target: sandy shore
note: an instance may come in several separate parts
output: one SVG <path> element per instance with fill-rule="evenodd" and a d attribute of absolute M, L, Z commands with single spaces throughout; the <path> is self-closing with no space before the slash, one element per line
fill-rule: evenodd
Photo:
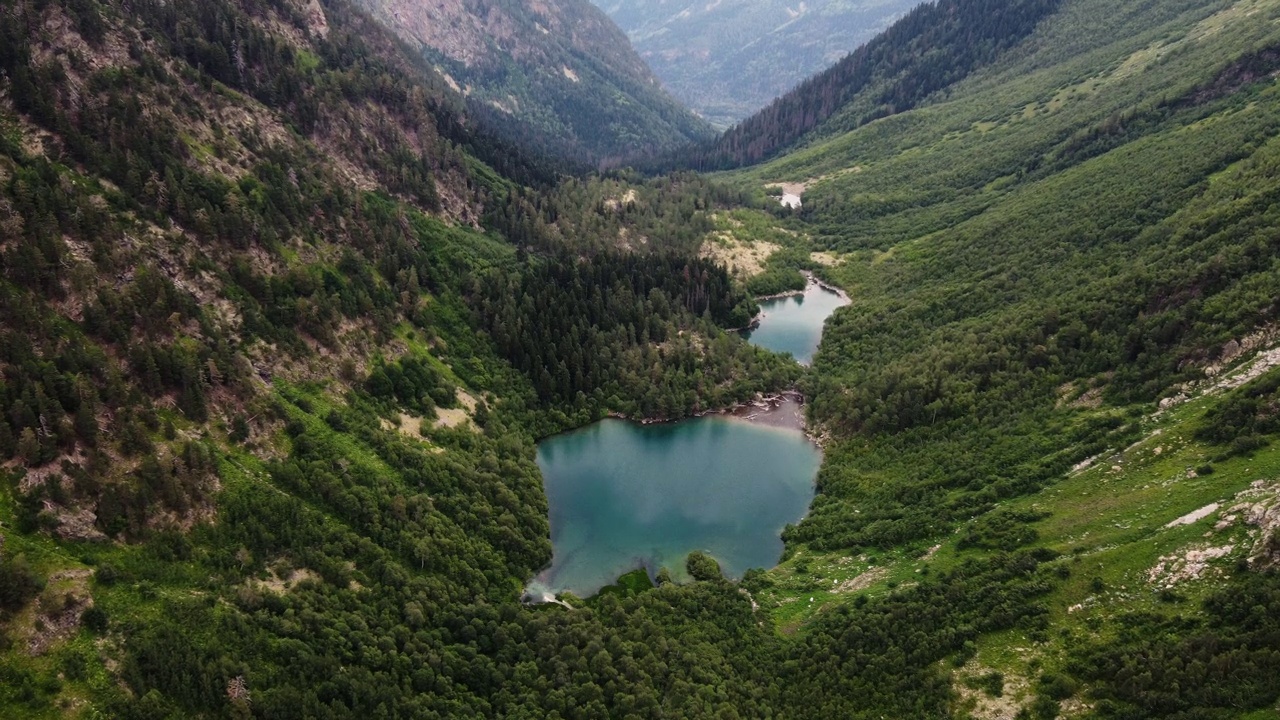
<path fill-rule="evenodd" d="M 736 405 L 720 413 L 733 418 L 767 426 L 805 431 L 804 407 L 803 396 L 797 391 L 790 390 L 773 395 L 761 396 L 750 402 Z"/>
<path fill-rule="evenodd" d="M 751 400 L 734 404 L 727 407 L 702 411 L 682 418 L 636 418 L 615 412 L 608 413 L 607 417 L 635 422 L 646 425 L 675 422 L 697 417 L 720 416 L 780 429 L 798 430 L 804 433 L 809 440 L 820 447 L 825 446 L 825 435 L 811 430 L 804 417 L 804 397 L 798 390 L 789 389 L 777 393 L 759 394 Z"/>
<path fill-rule="evenodd" d="M 776 428 L 802 431 L 809 440 L 820 448 L 825 447 L 827 439 L 826 435 L 809 426 L 805 418 L 804 410 L 805 402 L 803 395 L 797 390 L 788 390 L 777 394 L 762 396 L 752 402 L 740 404 L 726 410 L 722 414 L 748 422 Z"/>

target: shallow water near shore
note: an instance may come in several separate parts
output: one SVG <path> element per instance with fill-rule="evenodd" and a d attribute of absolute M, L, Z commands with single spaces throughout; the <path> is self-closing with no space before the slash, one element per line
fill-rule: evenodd
<path fill-rule="evenodd" d="M 726 577 L 738 578 L 750 567 L 773 567 L 782 554 L 781 530 L 802 518 L 812 500 L 821 451 L 797 428 L 746 421 L 740 417 L 717 415 L 649 426 L 611 418 L 540 442 L 536 459 L 543 473 L 549 503 L 553 560 L 551 566 L 530 583 L 526 593 L 533 599 L 546 599 L 563 590 L 587 597 L 626 572 L 643 566 L 652 575 L 665 566 L 677 580 L 685 578 L 684 559 L 690 551 L 703 550 L 718 560 Z"/>
<path fill-rule="evenodd" d="M 751 343 L 779 352 L 789 352 L 801 365 L 810 365 L 821 340 L 826 319 L 838 308 L 848 304 L 848 300 L 839 293 L 824 287 L 812 280 L 803 292 L 792 295 L 767 299 L 760 302 L 761 310 L 756 327 L 743 331 L 743 336 Z"/>

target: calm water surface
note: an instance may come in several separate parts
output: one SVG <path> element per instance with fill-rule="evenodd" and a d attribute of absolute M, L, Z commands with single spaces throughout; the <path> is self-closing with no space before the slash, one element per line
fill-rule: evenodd
<path fill-rule="evenodd" d="M 810 365 L 821 339 L 825 320 L 838 308 L 849 303 L 840 295 L 824 288 L 812 281 L 803 294 L 767 300 L 760 303 L 762 313 L 758 327 L 743 333 L 750 342 L 775 351 L 791 353 L 800 364 Z"/>
<path fill-rule="evenodd" d="M 536 598 L 567 590 L 586 597 L 627 571 L 644 566 L 651 574 L 666 566 L 677 579 L 684 578 L 684 558 L 690 551 L 704 550 L 717 559 L 726 575 L 737 579 L 747 568 L 775 566 L 783 549 L 779 534 L 786 524 L 800 521 L 812 499 L 821 452 L 799 430 L 764 426 L 737 419 L 713 416 L 648 426 L 612 419 L 548 439 L 539 444 L 537 460 L 543 474 L 549 502 L 553 564 L 530 584 L 528 594 Z"/>

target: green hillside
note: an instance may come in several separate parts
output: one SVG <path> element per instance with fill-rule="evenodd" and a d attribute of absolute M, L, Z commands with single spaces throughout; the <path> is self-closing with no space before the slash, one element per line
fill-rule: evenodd
<path fill-rule="evenodd" d="M 1202 633 L 1252 633 L 1220 615 L 1238 594 L 1275 593 L 1273 523 L 1264 509 L 1275 504 L 1273 457 L 1275 352 L 1280 273 L 1276 258 L 1277 55 L 1280 6 L 1266 2 L 1112 4 L 1066 1 L 1005 57 L 924 100 L 920 107 L 869 122 L 855 120 L 876 89 L 854 97 L 808 133 L 798 150 L 727 177 L 748 186 L 800 185 L 804 204 L 792 223 L 828 261 L 818 271 L 850 292 L 854 304 L 834 316 L 807 382 L 812 414 L 832 435 L 811 515 L 786 536 L 795 559 L 765 576 L 783 580 L 768 591 L 783 618 L 802 627 L 848 600 L 825 591 L 814 604 L 788 604 L 819 586 L 894 587 L 972 555 L 1030 549 L 1060 565 L 1062 579 L 1036 604 L 1044 615 L 1018 630 L 983 635 L 956 660 L 960 707 L 987 717 L 1053 700 L 1065 715 L 1169 716 L 1199 704 L 1233 717 L 1228 695 L 1275 709 L 1276 688 L 1267 654 L 1248 658 L 1243 646 L 1275 648 L 1271 635 L 1237 636 L 1216 650 L 1205 650 Z M 1265 400 L 1219 400 L 1224 370 L 1250 364 L 1262 378 L 1242 391 Z M 1237 651 L 1244 654 L 1247 690 L 1202 669 Z M 1002 672 L 1014 704 L 983 689 L 987 672 Z M 1211 502 L 1219 504 L 1186 529 L 1164 525 Z M 1180 577 L 1172 568 L 1203 552 L 1211 556 L 1199 570 Z M 1183 675 L 1193 655 L 1203 668 Z M 1231 507 L 1260 503 L 1251 515 Z"/>
<path fill-rule="evenodd" d="M 1276 121 L 1272 82 L 1234 83 L 1234 63 L 1248 63 L 1274 39 L 1243 13 L 1238 34 L 1228 27 L 1162 62 L 1130 75 L 1127 67 L 1172 33 L 1192 34 L 1232 13 L 1211 14 L 1202 9 L 1090 57 L 1026 73 L 1035 56 L 954 92 L 955 97 L 804 149 L 752 173 L 788 180 L 810 180 L 802 215 L 818 244 L 848 254 L 831 274 L 858 299 L 830 328 L 814 376 L 816 417 L 848 432 L 928 434 L 950 424 L 968 430 L 976 419 L 1009 424 L 1034 408 L 1050 409 L 1063 382 L 1085 382 L 1111 404 L 1150 402 L 1201 376 L 1225 345 L 1275 321 L 1274 241 L 1266 233 L 1274 188 L 1266 178 Z M 1079 32 L 1051 20 L 1041 31 L 1050 45 L 1055 31 Z M 1236 48 L 1233 61 L 1213 39 Z M 1076 81 L 1067 87 L 1056 83 L 1069 73 Z"/>

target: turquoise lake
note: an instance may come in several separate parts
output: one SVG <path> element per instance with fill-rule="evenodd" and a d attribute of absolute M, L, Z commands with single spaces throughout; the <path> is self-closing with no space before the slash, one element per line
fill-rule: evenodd
<path fill-rule="evenodd" d="M 849 303 L 840 294 L 824 288 L 815 282 L 810 282 L 803 293 L 795 295 L 761 301 L 761 313 L 758 326 L 742 333 L 751 343 L 780 352 L 788 352 L 802 365 L 810 364 L 821 340 L 825 321 L 838 308 Z"/>
<path fill-rule="evenodd" d="M 567 590 L 585 598 L 629 571 L 643 566 L 652 575 L 665 566 L 677 580 L 685 578 L 684 559 L 690 551 L 703 550 L 717 559 L 727 577 L 738 578 L 749 568 L 775 566 L 784 548 L 779 536 L 786 524 L 798 522 L 805 514 L 814 494 L 814 481 L 821 459 L 820 450 L 798 430 L 721 416 L 710 416 L 673 423 L 646 425 L 611 419 L 540 442 L 537 457 L 548 495 L 553 564 L 530 583 L 526 593 L 537 600 Z"/>

